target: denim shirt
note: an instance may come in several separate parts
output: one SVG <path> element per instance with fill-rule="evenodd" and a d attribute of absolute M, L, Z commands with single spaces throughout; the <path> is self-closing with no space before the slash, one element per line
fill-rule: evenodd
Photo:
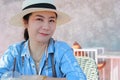
<path fill-rule="evenodd" d="M 49 44 L 48 49 L 47 53 L 48 51 L 48 56 L 45 55 L 45 52 L 42 57 L 42 58 L 39 63 L 39 73 L 37 74 L 36 67 L 35 63 L 32 57 L 31 57 L 28 45 L 28 41 L 25 41 L 17 43 L 12 45 L 7 49 L 3 55 L 0 60 L 0 78 L 5 72 L 10 71 L 12 71 L 14 66 L 14 60 L 16 57 L 16 60 L 15 71 L 19 72 L 21 75 L 42 75 L 51 77 L 53 76 L 52 73 L 52 67 L 51 54 L 54 54 L 54 60 L 56 75 L 59 79 L 60 78 L 66 77 L 67 79 L 68 80 L 86 80 L 86 77 L 79 65 L 73 54 L 73 52 L 72 48 L 68 46 L 65 42 L 60 41 L 56 41 L 51 38 Z M 48 59 L 47 63 L 48 62 L 46 66 L 46 59 L 47 61 Z"/>

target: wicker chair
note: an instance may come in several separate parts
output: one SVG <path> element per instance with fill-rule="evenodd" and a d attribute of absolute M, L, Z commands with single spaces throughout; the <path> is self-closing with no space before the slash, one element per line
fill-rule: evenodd
<path fill-rule="evenodd" d="M 97 66 L 94 59 L 93 59 L 89 57 L 76 57 L 77 60 L 79 64 L 83 70 L 84 73 L 86 74 L 87 80 L 99 80 L 99 78 Z"/>

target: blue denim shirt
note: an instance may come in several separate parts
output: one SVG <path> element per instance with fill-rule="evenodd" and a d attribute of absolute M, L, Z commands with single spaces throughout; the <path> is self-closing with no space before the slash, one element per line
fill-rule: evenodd
<path fill-rule="evenodd" d="M 50 41 L 48 48 L 48 63 L 49 64 L 45 65 L 45 62 L 47 58 L 44 52 L 44 55 L 43 55 L 41 60 L 39 64 L 39 75 L 42 75 L 52 77 L 52 69 L 51 54 L 54 54 L 54 61 L 56 73 L 57 77 L 60 78 L 66 77 L 67 79 L 68 80 L 86 80 L 86 77 L 76 60 L 73 54 L 73 52 L 72 48 L 71 48 L 64 42 L 60 41 L 56 41 L 51 38 Z M 0 78 L 5 72 L 10 71 L 13 69 L 14 60 L 16 57 L 16 65 L 15 70 L 21 74 L 24 75 L 37 75 L 36 67 L 35 63 L 32 58 L 30 54 L 29 48 L 28 45 L 28 41 L 22 41 L 24 42 L 17 43 L 12 45 L 7 49 L 3 55 L 0 60 Z"/>

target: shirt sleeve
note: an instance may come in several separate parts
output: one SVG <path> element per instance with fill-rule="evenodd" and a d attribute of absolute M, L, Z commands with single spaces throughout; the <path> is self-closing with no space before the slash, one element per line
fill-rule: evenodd
<path fill-rule="evenodd" d="M 61 70 L 63 73 L 65 77 L 66 75 L 67 80 L 87 80 L 85 75 L 80 67 L 80 66 L 77 61 L 73 54 L 73 50 L 71 49 L 67 50 L 66 50 L 61 60 Z"/>
<path fill-rule="evenodd" d="M 0 79 L 1 77 L 5 72 L 10 71 L 13 66 L 13 64 L 14 58 L 12 54 L 13 50 L 10 46 L 1 57 L 0 60 Z"/>

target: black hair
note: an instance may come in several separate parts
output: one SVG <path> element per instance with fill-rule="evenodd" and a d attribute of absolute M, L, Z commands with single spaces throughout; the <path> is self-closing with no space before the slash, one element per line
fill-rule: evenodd
<path fill-rule="evenodd" d="M 27 41 L 29 38 L 28 32 L 27 28 L 25 28 L 24 33 L 24 39 Z"/>
<path fill-rule="evenodd" d="M 25 28 L 24 33 L 24 39 L 27 40 L 29 39 L 29 36 L 27 28 Z M 28 22 L 29 18 L 32 13 L 30 13 L 26 15 L 23 17 L 24 20 Z"/>

